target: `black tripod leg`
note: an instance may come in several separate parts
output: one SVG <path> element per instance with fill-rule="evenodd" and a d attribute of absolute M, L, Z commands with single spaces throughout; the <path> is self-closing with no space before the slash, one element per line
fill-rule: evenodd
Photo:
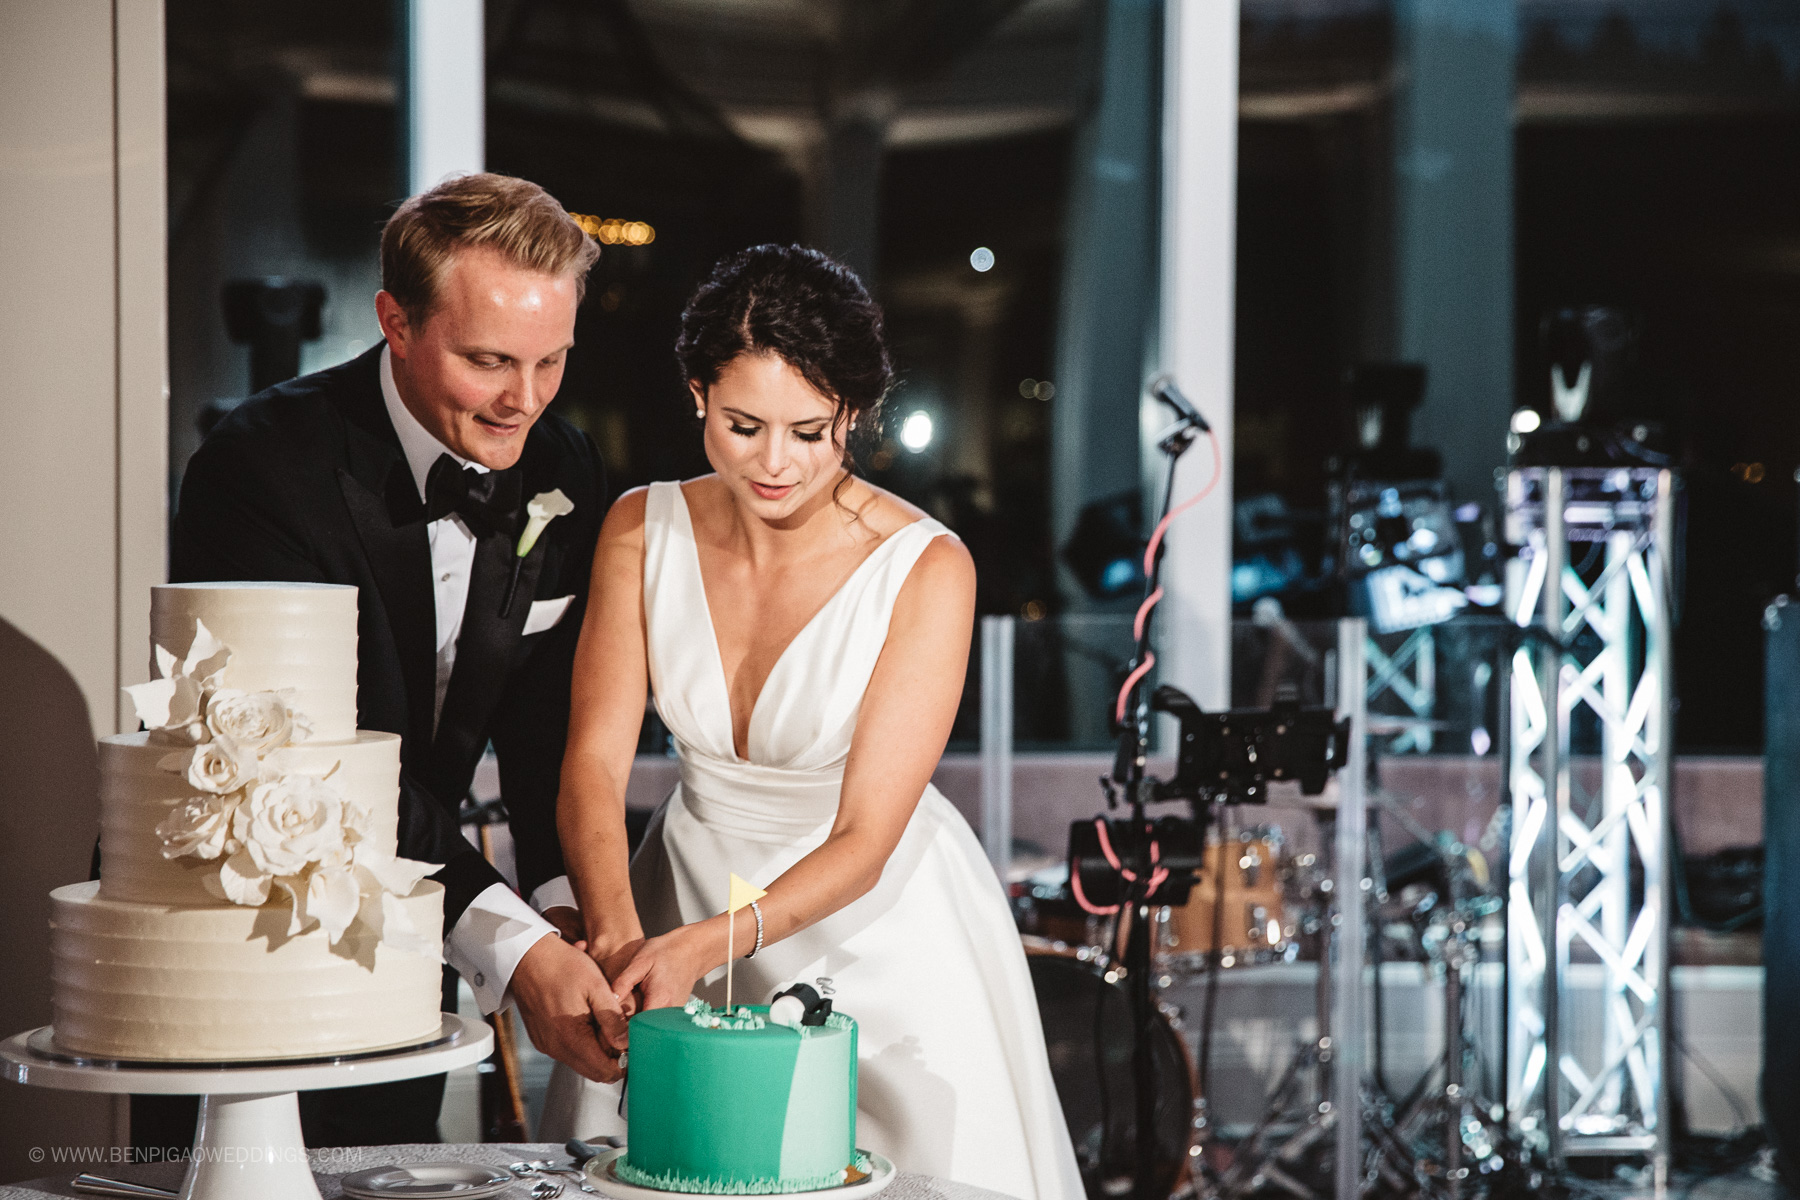
<path fill-rule="evenodd" d="M 1126 955 L 1134 1024 L 1133 1060 L 1136 1124 L 1136 1170 L 1134 1174 L 1134 1188 L 1138 1200 L 1167 1200 L 1154 1194 L 1153 1177 L 1156 1173 L 1157 1147 L 1155 1115 L 1156 1109 L 1156 1084 L 1153 1054 L 1153 1024 L 1154 1002 L 1151 995 L 1150 950 L 1151 926 L 1148 903 L 1136 901 L 1132 910 L 1132 927 L 1129 933 Z"/>

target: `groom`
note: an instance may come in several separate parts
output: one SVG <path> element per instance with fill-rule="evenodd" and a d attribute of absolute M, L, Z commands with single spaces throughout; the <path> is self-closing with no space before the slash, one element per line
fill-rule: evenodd
<path fill-rule="evenodd" d="M 615 1080 L 625 1029 L 618 1002 L 597 966 L 509 888 L 461 835 L 455 816 L 485 748 L 494 745 L 516 848 L 520 889 L 565 928 L 577 928 L 555 829 L 555 803 L 568 720 L 570 675 L 605 498 L 601 461 L 589 437 L 544 411 L 560 385 L 586 275 L 599 249 L 551 196 L 525 180 L 482 173 L 450 180 L 403 203 L 384 228 L 376 309 L 385 343 L 350 362 L 276 386 L 242 403 L 215 428 L 188 464 L 172 539 L 174 581 L 275 580 L 353 584 L 359 589 L 358 725 L 403 736 L 401 854 L 447 864 L 435 877 L 445 885 L 445 958 L 469 983 L 484 1013 L 516 1000 L 534 1045 L 592 1079 Z M 444 1077 L 423 1081 L 307 1094 L 301 1101 L 308 1145 L 433 1142 Z"/>

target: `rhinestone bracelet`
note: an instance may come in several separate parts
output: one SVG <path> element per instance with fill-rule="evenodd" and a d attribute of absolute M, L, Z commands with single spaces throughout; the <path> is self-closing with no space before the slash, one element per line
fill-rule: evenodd
<path fill-rule="evenodd" d="M 762 948 L 764 940 L 764 919 L 758 902 L 752 900 L 749 905 L 753 912 L 756 923 L 756 934 L 754 947 L 744 956 L 745 960 L 753 959 Z"/>

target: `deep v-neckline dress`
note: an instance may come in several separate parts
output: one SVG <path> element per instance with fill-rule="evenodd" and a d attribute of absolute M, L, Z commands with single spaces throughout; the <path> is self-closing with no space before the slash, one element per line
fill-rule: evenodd
<path fill-rule="evenodd" d="M 968 824 L 935 787 L 928 786 L 876 888 L 839 912 L 735 966 L 736 995 L 761 1001 L 789 982 L 830 977 L 842 1008 L 859 1021 L 858 1142 L 907 1170 L 989 1188 L 1027 1200 L 1081 1200 L 1082 1184 L 1049 1067 L 1033 986 L 1002 888 Z M 690 515 L 679 483 L 656 483 L 647 489 L 644 594 L 650 680 L 657 711 L 675 740 L 682 780 L 657 813 L 631 868 L 633 892 L 647 936 L 722 912 L 731 871 L 763 887 L 824 841 L 833 820 L 862 697 L 886 639 L 895 600 L 918 557 L 946 528 L 928 517 L 901 528 L 876 547 L 784 650 L 767 678 L 751 712 L 744 759 L 735 752 L 729 694 L 705 592 Z M 617 1088 L 588 1084 L 559 1067 L 540 1137 L 619 1132 Z M 723 1000 L 723 970 L 697 990 L 714 1004 Z"/>

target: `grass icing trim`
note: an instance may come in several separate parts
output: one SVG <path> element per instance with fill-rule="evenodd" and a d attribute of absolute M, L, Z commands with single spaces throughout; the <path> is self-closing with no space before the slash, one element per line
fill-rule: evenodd
<path fill-rule="evenodd" d="M 628 1154 L 612 1163 L 615 1175 L 624 1183 L 669 1192 L 712 1195 L 769 1195 L 826 1190 L 842 1186 L 846 1180 L 844 1169 L 815 1176 L 786 1179 L 775 1177 L 747 1180 L 702 1179 L 671 1172 L 650 1172 L 639 1169 L 628 1161 Z M 872 1175 L 872 1164 L 868 1156 L 858 1152 L 854 1164 L 857 1170 Z"/>

